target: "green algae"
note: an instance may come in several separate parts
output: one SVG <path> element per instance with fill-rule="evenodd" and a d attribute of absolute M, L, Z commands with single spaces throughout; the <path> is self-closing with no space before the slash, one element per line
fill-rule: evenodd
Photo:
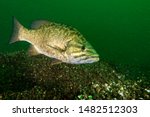
<path fill-rule="evenodd" d="M 113 66 L 103 61 L 97 62 L 92 64 L 88 64 L 76 65 L 63 63 L 54 65 L 51 65 L 51 59 L 47 57 L 42 55 L 36 56 L 29 56 L 24 52 L 15 52 L 17 53 L 5 54 L 0 54 L 0 99 L 80 99 L 78 100 L 87 99 L 150 99 L 150 80 L 143 75 L 138 77 L 138 79 L 134 80 L 126 73 L 120 72 Z"/>

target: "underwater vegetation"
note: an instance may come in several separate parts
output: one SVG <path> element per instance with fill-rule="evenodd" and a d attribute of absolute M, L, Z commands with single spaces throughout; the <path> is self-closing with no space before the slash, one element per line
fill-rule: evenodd
<path fill-rule="evenodd" d="M 34 56 L 29 56 L 23 51 L 20 52 L 13 53 L 7 54 L 0 54 L 0 99 L 6 100 L 9 99 L 46 99 L 44 100 L 51 99 L 75 99 L 79 100 L 86 99 L 92 99 L 96 100 L 101 99 L 150 99 L 150 79 L 144 75 L 138 76 L 138 79 L 131 78 L 131 76 L 125 72 L 121 72 L 110 64 L 102 60 L 91 64 L 80 64 L 78 65 L 62 63 L 60 64 L 51 65 L 51 58 L 42 55 Z"/>

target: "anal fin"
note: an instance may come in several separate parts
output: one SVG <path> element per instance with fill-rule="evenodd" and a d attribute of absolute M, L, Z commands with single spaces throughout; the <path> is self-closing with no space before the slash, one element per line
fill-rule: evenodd
<path fill-rule="evenodd" d="M 35 47 L 36 46 L 31 45 L 28 51 L 28 54 L 32 56 L 39 55 L 40 54 Z"/>
<path fill-rule="evenodd" d="M 63 62 L 57 59 L 52 59 L 51 64 L 52 65 L 59 64 Z"/>

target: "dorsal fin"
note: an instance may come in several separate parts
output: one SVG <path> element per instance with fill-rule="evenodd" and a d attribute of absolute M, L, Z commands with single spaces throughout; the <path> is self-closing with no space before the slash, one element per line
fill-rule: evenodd
<path fill-rule="evenodd" d="M 41 26 L 46 24 L 50 24 L 50 22 L 46 20 L 37 20 L 39 21 L 34 21 L 31 25 L 32 30 L 33 29 L 37 29 Z"/>

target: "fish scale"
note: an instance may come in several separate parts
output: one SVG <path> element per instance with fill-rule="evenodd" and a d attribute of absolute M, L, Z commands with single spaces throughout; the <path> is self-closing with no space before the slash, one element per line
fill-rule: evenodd
<path fill-rule="evenodd" d="M 62 24 L 62 25 L 58 23 L 54 23 L 49 21 L 43 20 L 39 20 L 32 23 L 31 29 L 28 29 L 26 28 L 17 21 L 18 20 L 14 18 L 14 30 L 12 38 L 10 42 L 11 43 L 13 43 L 17 41 L 25 41 L 31 44 L 31 46 L 29 50 L 29 54 L 31 55 L 35 55 L 42 54 L 51 58 L 54 58 L 56 63 L 56 61 L 63 62 L 73 64 L 80 64 L 91 63 L 99 61 L 99 56 L 97 52 L 95 50 L 77 29 Z"/>

